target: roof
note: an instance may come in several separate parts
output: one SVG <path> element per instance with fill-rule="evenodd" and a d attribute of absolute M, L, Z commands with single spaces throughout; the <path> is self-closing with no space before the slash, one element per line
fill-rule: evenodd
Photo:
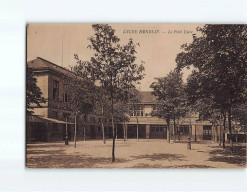
<path fill-rule="evenodd" d="M 28 62 L 27 61 L 27 65 L 35 70 L 43 70 L 47 69 L 56 71 L 66 75 L 75 76 L 75 74 L 71 71 L 65 68 L 55 64 L 51 62 L 40 57 L 37 57 L 37 58 Z M 152 91 L 140 91 L 136 90 L 138 94 L 140 99 L 140 103 L 147 103 L 152 104 L 157 102 L 157 98 L 152 94 Z"/>
<path fill-rule="evenodd" d="M 140 101 L 142 103 L 155 103 L 157 102 L 157 98 L 152 94 L 152 91 L 139 91 Z"/>
<path fill-rule="evenodd" d="M 27 118 L 28 121 L 31 122 L 45 122 L 52 123 L 67 124 L 65 123 L 70 124 L 75 124 L 71 122 L 68 122 L 56 119 L 46 117 L 35 115 L 29 115 Z"/>
<path fill-rule="evenodd" d="M 64 74 L 67 75 L 71 75 L 71 76 L 75 74 L 71 71 L 65 68 L 55 64 L 51 62 L 40 57 L 37 57 L 37 58 L 28 62 L 27 63 L 27 64 L 29 67 L 35 69 L 33 70 L 38 70 L 51 69 Z"/>
<path fill-rule="evenodd" d="M 49 123 L 53 123 L 66 124 L 66 123 L 69 124 L 73 124 L 75 123 L 67 122 L 63 121 L 51 118 L 44 117 L 40 116 L 37 117 L 41 119 L 42 119 L 48 122 Z"/>

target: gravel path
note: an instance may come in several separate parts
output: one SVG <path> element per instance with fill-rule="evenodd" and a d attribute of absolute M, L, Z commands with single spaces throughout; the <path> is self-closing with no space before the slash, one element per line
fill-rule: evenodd
<path fill-rule="evenodd" d="M 217 144 L 211 141 L 192 142 L 192 150 L 187 150 L 187 143 L 169 143 L 165 140 L 139 139 L 140 140 L 130 139 L 125 142 L 122 140 L 116 140 L 116 148 L 115 153 L 116 161 L 113 163 L 111 162 L 112 140 L 107 140 L 105 145 L 101 140 L 78 141 L 75 149 L 72 142 L 68 145 L 64 145 L 64 142 L 42 143 L 27 144 L 27 151 L 26 166 L 29 168 L 246 168 L 246 144 L 242 143 L 235 144 L 234 149 L 234 156 L 230 155 L 229 147 L 227 144 L 226 149 L 220 148 Z"/>

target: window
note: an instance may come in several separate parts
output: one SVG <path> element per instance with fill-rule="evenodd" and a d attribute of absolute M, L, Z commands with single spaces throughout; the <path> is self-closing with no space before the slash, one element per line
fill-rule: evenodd
<path fill-rule="evenodd" d="M 133 107 L 132 105 L 131 112 L 131 116 L 143 116 L 144 115 L 143 106 L 144 105 L 134 105 Z"/>
<path fill-rule="evenodd" d="M 90 120 L 91 122 L 95 122 L 95 117 L 91 117 Z"/>
<path fill-rule="evenodd" d="M 160 125 L 151 125 L 150 127 L 150 131 L 153 132 L 162 132 L 166 131 L 166 126 Z"/>
<path fill-rule="evenodd" d="M 155 132 L 155 126 L 151 125 L 153 126 L 150 126 L 150 130 L 151 132 Z"/>
<path fill-rule="evenodd" d="M 69 102 L 69 94 L 67 93 L 65 93 L 63 99 L 64 97 L 64 102 Z"/>
<path fill-rule="evenodd" d="M 180 135 L 189 135 L 189 126 L 187 125 L 181 125 L 179 129 L 180 129 Z"/>
<path fill-rule="evenodd" d="M 211 140 L 212 134 L 212 126 L 208 125 L 203 125 L 203 140 Z"/>
<path fill-rule="evenodd" d="M 59 100 L 59 81 L 55 80 L 53 80 L 53 99 L 55 100 Z"/>

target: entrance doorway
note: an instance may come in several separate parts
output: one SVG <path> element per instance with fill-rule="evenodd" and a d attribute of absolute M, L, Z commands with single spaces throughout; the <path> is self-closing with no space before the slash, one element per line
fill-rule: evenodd
<path fill-rule="evenodd" d="M 210 125 L 203 125 L 203 140 L 211 140 L 212 134 L 212 126 Z"/>
<path fill-rule="evenodd" d="M 167 139 L 167 126 L 165 125 L 150 125 L 150 139 Z"/>

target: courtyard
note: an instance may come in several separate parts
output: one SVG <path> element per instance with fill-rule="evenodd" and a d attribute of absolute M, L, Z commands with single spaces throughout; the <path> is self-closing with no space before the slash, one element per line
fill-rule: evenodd
<path fill-rule="evenodd" d="M 192 149 L 188 151 L 186 142 L 174 143 L 171 141 L 170 145 L 166 140 L 158 139 L 130 139 L 125 141 L 119 138 L 116 142 L 115 155 L 116 159 L 115 163 L 111 162 L 112 144 L 112 140 L 106 140 L 106 144 L 103 144 L 102 140 L 98 140 L 78 141 L 75 149 L 72 141 L 69 145 L 65 145 L 64 142 L 42 143 L 37 143 L 27 144 L 26 159 L 26 164 L 27 168 L 246 168 L 246 143 L 235 143 L 234 148 L 234 156 L 230 155 L 229 145 L 226 143 L 226 149 L 223 149 L 215 143 L 211 141 L 204 141 L 192 142 Z"/>

